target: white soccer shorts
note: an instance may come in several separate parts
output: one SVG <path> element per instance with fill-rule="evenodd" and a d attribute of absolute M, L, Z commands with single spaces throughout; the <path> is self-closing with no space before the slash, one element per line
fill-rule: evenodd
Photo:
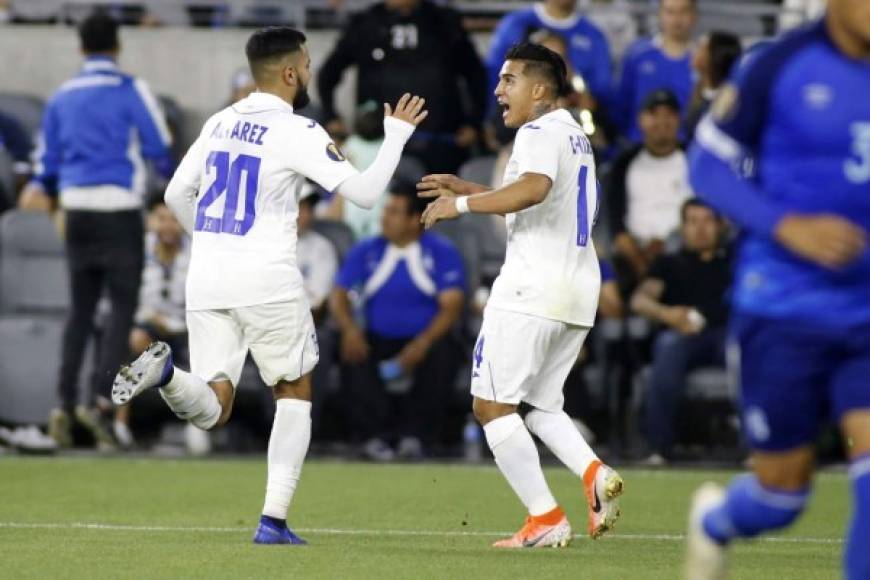
<path fill-rule="evenodd" d="M 312 371 L 319 359 L 315 326 L 306 300 L 301 298 L 291 301 L 279 302 L 232 309 L 187 311 L 187 317 L 191 370 L 193 374 L 207 381 L 228 380 L 237 387 L 247 354 L 249 350 L 265 384 L 273 388 L 279 381 L 293 381 Z"/>
<path fill-rule="evenodd" d="M 577 359 L 590 328 L 535 316 L 493 308 L 487 308 L 473 355 L 471 390 L 473 396 L 485 400 L 514 405 L 524 402 L 546 411 L 558 411 L 563 408 L 564 400 L 563 388 L 566 379 Z"/>

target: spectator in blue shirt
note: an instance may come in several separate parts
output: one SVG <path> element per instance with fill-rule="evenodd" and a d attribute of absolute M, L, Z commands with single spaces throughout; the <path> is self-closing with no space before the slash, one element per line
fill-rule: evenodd
<path fill-rule="evenodd" d="M 364 453 L 370 459 L 384 461 L 394 458 L 394 452 L 387 442 L 390 437 L 399 438 L 398 456 L 408 459 L 420 458 L 423 453 L 423 445 L 429 445 L 439 434 L 444 413 L 454 383 L 459 357 L 449 335 L 463 308 L 466 284 L 461 254 L 449 241 L 435 234 L 423 231 L 421 217 L 427 202 L 417 198 L 414 183 L 394 183 L 382 215 L 382 235 L 364 240 L 352 248 L 340 269 L 331 300 L 332 311 L 341 332 L 341 353 L 350 431 L 355 440 L 365 442 Z M 365 322 L 355 316 L 350 292 L 359 297 Z"/>
<path fill-rule="evenodd" d="M 63 84 L 49 101 L 43 119 L 42 141 L 37 150 L 34 180 L 26 187 L 19 204 L 23 209 L 48 210 L 58 201 L 66 216 L 65 234 L 71 285 L 71 310 L 64 334 L 59 383 L 61 408 L 51 412 L 50 431 L 62 447 L 70 442 L 70 412 L 74 411 L 76 419 L 91 430 L 101 447 L 114 446 L 94 406 L 104 399 L 106 408 L 114 374 L 128 355 L 128 338 L 137 306 L 143 266 L 144 238 L 142 208 L 146 179 L 144 159 L 149 159 L 165 177 L 171 176 L 170 133 L 155 98 L 143 81 L 121 72 L 115 63 L 119 52 L 118 23 L 99 11 L 82 22 L 79 31 L 85 62 L 81 73 Z M 88 337 L 92 336 L 96 303 L 105 292 L 111 303 L 111 314 L 104 330 L 96 376 L 102 381 L 94 386 L 89 406 L 78 406 L 78 377 Z"/>
<path fill-rule="evenodd" d="M 614 119 L 621 123 L 624 136 L 635 142 L 640 141 L 641 135 L 637 120 L 642 104 L 649 93 L 662 89 L 667 89 L 676 95 L 684 113 L 690 100 L 694 85 L 692 66 L 692 36 L 697 17 L 696 0 L 661 0 L 659 11 L 660 34 L 650 39 L 639 39 L 628 49 L 624 58 L 615 97 L 618 103 L 615 112 L 618 116 Z"/>
<path fill-rule="evenodd" d="M 563 37 L 567 45 L 567 59 L 576 73 L 582 77 L 594 98 L 601 103 L 608 101 L 611 90 L 612 74 L 610 50 L 605 34 L 584 15 L 576 12 L 576 0 L 545 0 L 530 7 L 517 10 L 506 15 L 499 24 L 493 35 L 487 60 L 490 94 L 494 91 L 502 64 L 509 48 L 515 43 L 529 39 L 533 32 L 543 29 Z"/>

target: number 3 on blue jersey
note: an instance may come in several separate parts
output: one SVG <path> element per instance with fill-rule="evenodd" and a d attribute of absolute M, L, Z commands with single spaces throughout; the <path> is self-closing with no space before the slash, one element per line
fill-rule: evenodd
<path fill-rule="evenodd" d="M 214 151 L 209 154 L 206 163 L 207 172 L 215 171 L 215 180 L 198 202 L 194 230 L 198 231 L 229 234 L 243 236 L 250 230 L 256 215 L 256 199 L 261 159 L 240 153 L 231 164 L 229 160 L 229 153 L 224 151 Z M 220 197 L 226 191 L 226 196 L 222 218 L 205 216 L 206 209 Z M 246 176 L 244 191 L 244 214 L 241 220 L 236 218 L 243 172 Z"/>
<path fill-rule="evenodd" d="M 582 166 L 578 176 L 577 224 L 577 236 L 576 245 L 580 247 L 586 247 L 588 243 L 591 230 L 597 220 L 600 201 L 600 187 L 596 181 L 596 204 L 594 213 L 591 222 L 588 218 L 587 185 L 588 166 Z"/>

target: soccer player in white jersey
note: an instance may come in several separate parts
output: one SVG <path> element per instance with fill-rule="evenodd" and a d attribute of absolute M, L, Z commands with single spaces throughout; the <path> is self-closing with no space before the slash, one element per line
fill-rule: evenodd
<path fill-rule="evenodd" d="M 165 200 L 194 240 L 186 290 L 191 373 L 174 368 L 168 345 L 157 342 L 116 376 L 112 398 L 121 405 L 145 390 L 156 386 L 169 407 L 180 417 L 205 430 L 227 423 L 247 352 L 251 352 L 264 382 L 273 387 L 276 409 L 268 451 L 268 475 L 265 504 L 253 542 L 261 544 L 304 544 L 286 525 L 288 507 L 296 487 L 310 440 L 311 372 L 318 360 L 316 335 L 296 258 L 297 214 L 300 193 L 305 177 L 361 206 L 371 208 L 385 190 L 414 127 L 426 117 L 423 98 L 404 95 L 393 110 L 385 103 L 385 139 L 373 164 L 361 174 L 348 163 L 320 125 L 294 113 L 307 104 L 310 60 L 303 33 L 287 27 L 272 27 L 256 31 L 247 42 L 246 53 L 258 91 L 211 117 L 182 161 L 166 191 Z"/>
<path fill-rule="evenodd" d="M 583 131 L 567 111 L 557 107 L 557 99 L 568 90 L 565 64 L 557 54 L 539 45 L 520 43 L 509 50 L 495 91 L 506 126 L 519 128 L 502 187 L 492 191 L 449 175 L 429 175 L 417 186 L 422 196 L 439 198 L 429 205 L 423 217 L 427 227 L 467 212 L 506 215 L 508 232 L 506 260 L 492 290 L 475 350 L 471 383 L 474 414 L 480 422 L 499 468 L 529 512 L 524 526 L 513 537 L 494 543 L 499 548 L 566 546 L 572 537 L 570 524 L 547 486 L 530 430 L 583 482 L 589 509 L 588 533 L 595 539 L 612 527 L 619 514 L 618 497 L 623 491 L 623 481 L 615 471 L 601 463 L 563 410 L 563 386 L 594 320 L 600 289 L 600 271 L 590 233 L 598 207 L 598 193 L 592 149 Z M 521 402 L 532 407 L 523 420 L 517 411 Z"/>

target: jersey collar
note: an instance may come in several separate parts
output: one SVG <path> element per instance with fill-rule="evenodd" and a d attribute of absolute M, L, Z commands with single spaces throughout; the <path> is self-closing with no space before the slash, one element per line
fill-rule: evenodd
<path fill-rule="evenodd" d="M 568 29 L 573 28 L 581 19 L 583 15 L 578 12 L 576 12 L 567 18 L 559 19 L 549 16 L 544 8 L 543 3 L 535 3 L 533 8 L 537 16 L 542 23 L 553 28 L 564 29 Z"/>
<path fill-rule="evenodd" d="M 257 91 L 252 93 L 240 102 L 243 107 L 258 110 L 270 110 L 275 109 L 284 110 L 291 113 L 294 111 L 293 106 L 277 96 L 270 93 L 261 92 Z"/>
<path fill-rule="evenodd" d="M 572 123 L 576 123 L 573 117 L 569 111 L 563 108 L 559 108 L 543 115 L 531 123 L 536 124 L 546 119 L 552 119 Z"/>
<path fill-rule="evenodd" d="M 111 57 L 105 56 L 90 56 L 85 59 L 83 66 L 83 72 L 113 71 L 117 71 L 118 69 L 117 63 Z"/>

